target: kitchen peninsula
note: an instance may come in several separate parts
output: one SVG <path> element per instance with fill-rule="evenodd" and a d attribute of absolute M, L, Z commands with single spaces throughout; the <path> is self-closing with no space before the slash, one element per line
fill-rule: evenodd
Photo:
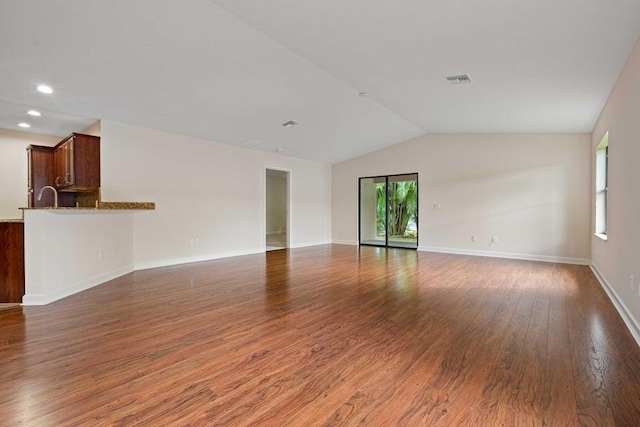
<path fill-rule="evenodd" d="M 0 302 L 22 303 L 26 305 L 40 305 L 49 303 L 105 282 L 133 270 L 133 216 L 135 212 L 155 210 L 155 202 L 100 202 L 97 207 L 51 207 L 21 208 L 24 219 L 10 219 L 0 220 L 0 259 L 2 266 L 0 273 Z"/>
<path fill-rule="evenodd" d="M 72 133 L 55 146 L 31 145 L 27 147 L 28 180 L 27 187 L 27 207 L 15 209 L 22 212 L 22 218 L 0 220 L 0 259 L 2 266 L 0 273 L 0 303 L 8 302 L 29 305 L 46 304 L 108 281 L 133 270 L 133 226 L 135 212 L 155 210 L 154 202 L 102 201 L 100 191 L 100 137 Z"/>
<path fill-rule="evenodd" d="M 133 225 L 135 212 L 155 209 L 155 203 L 113 202 L 101 202 L 98 208 L 23 208 L 24 220 L 24 242 L 25 294 L 21 302 L 26 305 L 40 305 L 49 303 L 92 287 L 133 271 Z"/>

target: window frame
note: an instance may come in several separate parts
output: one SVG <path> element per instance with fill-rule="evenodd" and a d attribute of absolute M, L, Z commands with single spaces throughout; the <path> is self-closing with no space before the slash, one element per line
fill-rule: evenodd
<path fill-rule="evenodd" d="M 604 240 L 608 240 L 608 216 L 609 194 L 609 132 L 606 132 L 596 147 L 595 190 L 595 226 L 594 235 Z"/>

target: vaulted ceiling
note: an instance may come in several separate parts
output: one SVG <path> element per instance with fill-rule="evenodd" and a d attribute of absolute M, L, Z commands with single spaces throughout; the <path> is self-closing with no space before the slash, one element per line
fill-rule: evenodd
<path fill-rule="evenodd" d="M 640 2 L 636 0 L 541 0 L 535 1 L 493 0 L 481 2 L 474 0 L 349 0 L 193 0 L 181 1 L 159 0 L 0 0 L 0 127 L 15 128 L 19 111 L 34 107 L 61 114 L 113 120 L 234 145 L 250 140 L 254 149 L 280 152 L 296 157 L 334 163 L 429 132 L 590 132 L 640 32 Z M 451 86 L 444 77 L 469 73 L 472 83 Z M 43 120 L 30 119 L 33 132 L 54 133 Z M 43 82 L 53 87 L 55 93 L 45 96 L 34 89 Z M 291 119 L 302 124 L 287 129 L 280 125 Z"/>

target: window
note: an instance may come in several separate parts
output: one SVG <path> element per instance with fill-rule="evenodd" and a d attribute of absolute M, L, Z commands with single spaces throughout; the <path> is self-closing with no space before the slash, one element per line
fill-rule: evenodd
<path fill-rule="evenodd" d="M 607 131 L 598 145 L 596 151 L 596 160 L 595 199 L 596 204 L 595 215 L 595 234 L 600 237 L 606 240 L 607 236 L 607 216 L 608 194 L 608 157 L 609 153 L 608 138 L 609 135 Z"/>

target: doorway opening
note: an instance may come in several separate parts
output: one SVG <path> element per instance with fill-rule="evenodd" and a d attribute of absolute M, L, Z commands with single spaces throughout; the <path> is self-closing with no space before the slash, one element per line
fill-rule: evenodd
<path fill-rule="evenodd" d="M 266 251 L 284 249 L 289 247 L 289 171 L 273 169 L 266 169 L 266 181 L 265 226 L 266 233 L 265 240 Z"/>
<path fill-rule="evenodd" d="M 418 243 L 418 173 L 408 174 L 390 175 L 359 178 L 359 245 L 367 245 L 417 249 Z"/>

